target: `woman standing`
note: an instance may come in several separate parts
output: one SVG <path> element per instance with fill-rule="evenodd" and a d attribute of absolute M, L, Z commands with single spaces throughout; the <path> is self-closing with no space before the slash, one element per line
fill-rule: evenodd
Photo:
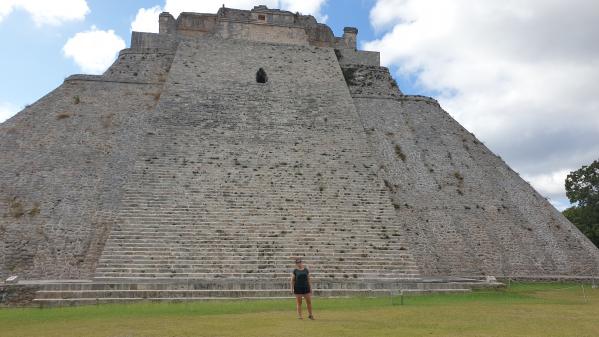
<path fill-rule="evenodd" d="M 312 314 L 311 291 L 311 285 L 309 273 L 308 269 L 304 267 L 303 261 L 300 257 L 295 260 L 296 267 L 293 271 L 291 281 L 291 289 L 292 293 L 296 295 L 296 308 L 299 319 L 302 319 L 302 297 L 306 299 L 307 310 L 309 314 L 308 318 L 312 320 L 314 319 Z"/>

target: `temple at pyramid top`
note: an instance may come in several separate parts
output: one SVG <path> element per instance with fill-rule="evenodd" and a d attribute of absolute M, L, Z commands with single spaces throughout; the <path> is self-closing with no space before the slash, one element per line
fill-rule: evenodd
<path fill-rule="evenodd" d="M 175 35 L 179 37 L 189 37 L 212 36 L 226 38 L 249 40 L 253 41 L 329 47 L 339 49 L 356 49 L 356 38 L 358 30 L 353 27 L 345 27 L 343 37 L 335 37 L 330 27 L 317 21 L 313 16 L 276 9 L 270 9 L 263 5 L 256 6 L 251 10 L 243 10 L 221 7 L 216 14 L 182 12 L 176 20 L 169 12 L 162 12 L 159 17 L 159 35 Z"/>

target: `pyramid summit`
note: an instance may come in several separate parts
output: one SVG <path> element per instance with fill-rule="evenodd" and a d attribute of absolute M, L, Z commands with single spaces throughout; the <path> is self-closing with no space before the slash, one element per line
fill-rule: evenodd
<path fill-rule="evenodd" d="M 380 67 L 379 52 L 356 50 L 357 28 L 346 27 L 341 38 L 311 16 L 258 6 L 249 11 L 221 7 L 216 14 L 182 13 L 176 19 L 169 13 L 159 14 L 159 34 L 132 32 L 130 48 L 122 50 L 114 64 L 101 75 L 72 75 L 51 92 L 0 126 L 0 277 L 16 276 L 34 286 L 37 303 L 79 303 L 141 299 L 286 296 L 294 257 L 303 257 L 314 278 L 316 293 L 324 296 L 387 293 L 393 290 L 463 290 L 477 285 L 487 276 L 525 278 L 591 277 L 599 274 L 599 250 L 534 189 L 430 98 L 403 94 L 385 67 Z"/>

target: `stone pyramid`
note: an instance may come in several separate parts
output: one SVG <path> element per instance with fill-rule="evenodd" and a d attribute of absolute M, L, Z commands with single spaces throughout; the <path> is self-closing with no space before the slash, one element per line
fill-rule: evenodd
<path fill-rule="evenodd" d="M 131 47 L 121 51 L 116 62 L 102 75 L 72 75 L 63 84 L 0 126 L 0 277 L 16 276 L 38 286 L 37 301 L 52 303 L 147 299 L 286 296 L 293 257 L 303 256 L 312 272 L 318 293 L 328 296 L 384 293 L 395 290 L 462 290 L 478 285 L 484 276 L 544 278 L 598 276 L 599 251 L 542 196 L 448 114 L 431 97 L 403 95 L 387 69 L 380 66 L 379 53 L 356 50 L 357 28 L 346 27 L 342 37 L 335 37 L 330 28 L 309 16 L 258 6 L 251 11 L 222 8 L 215 14 L 183 13 L 176 19 L 167 12 L 159 15 L 160 34 L 132 32 Z"/>

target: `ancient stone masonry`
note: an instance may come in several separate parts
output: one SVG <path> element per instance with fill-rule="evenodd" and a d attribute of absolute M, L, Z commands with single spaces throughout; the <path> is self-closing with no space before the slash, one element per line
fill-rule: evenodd
<path fill-rule="evenodd" d="M 464 289 L 483 276 L 595 276 L 599 271 L 599 252 L 580 232 L 510 168 L 440 108 L 433 98 L 403 95 L 387 69 L 380 66 L 378 53 L 356 50 L 357 29 L 348 27 L 341 38 L 312 17 L 259 6 L 250 11 L 221 8 L 217 14 L 183 13 L 176 19 L 166 12 L 159 15 L 160 34 L 132 32 L 131 48 L 123 50 L 113 65 L 101 76 L 77 75 L 0 126 L 0 276 L 18 275 L 25 280 L 77 279 L 82 281 L 39 283 L 38 301 L 45 303 L 140 298 L 178 298 L 286 296 L 292 256 L 304 256 L 312 270 L 319 295 L 331 295 L 387 292 L 391 289 Z M 470 277 L 465 283 L 431 281 L 430 277 Z"/>

